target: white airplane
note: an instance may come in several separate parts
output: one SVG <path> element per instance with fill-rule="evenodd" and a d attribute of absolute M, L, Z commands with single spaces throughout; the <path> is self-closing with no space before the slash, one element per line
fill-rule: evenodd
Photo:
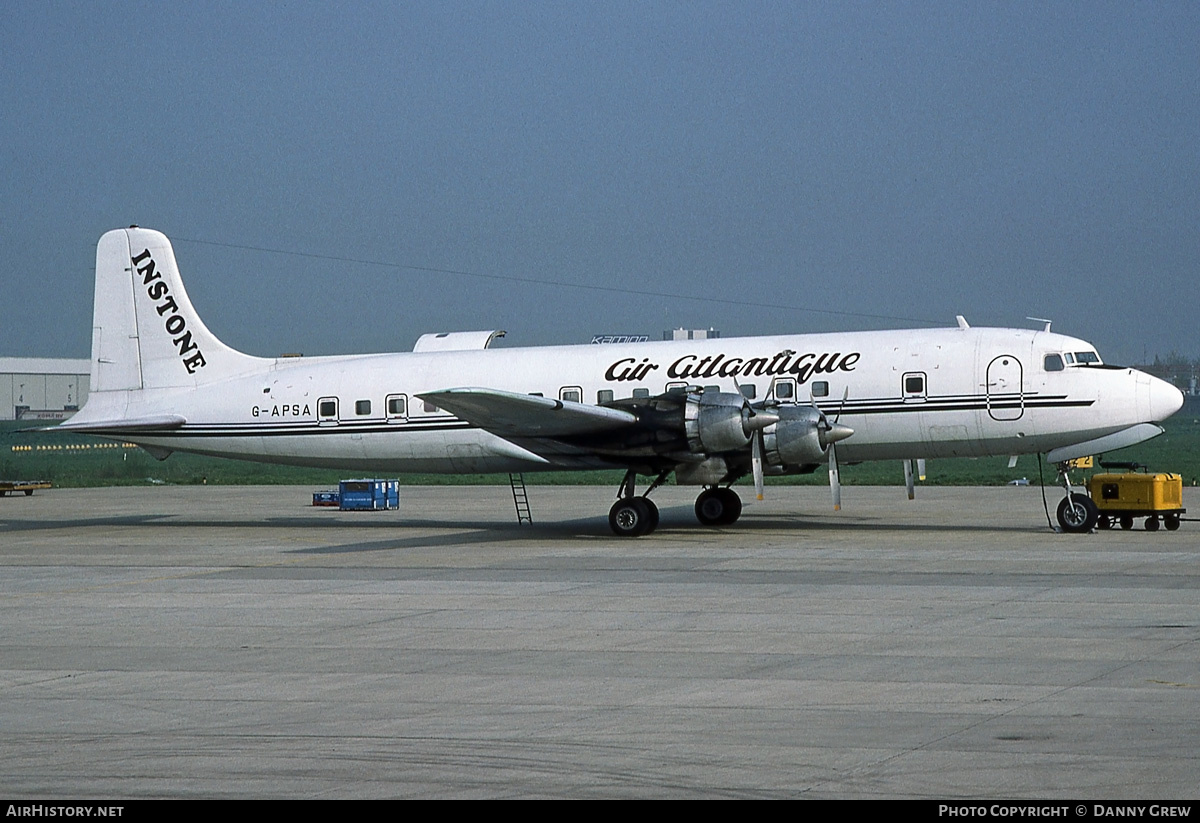
<path fill-rule="evenodd" d="M 1169 383 L 1133 369 L 1104 364 L 1090 343 L 1044 330 L 972 328 L 960 317 L 956 328 L 773 336 L 624 344 L 489 349 L 499 331 L 426 334 L 410 353 L 351 356 L 259 358 L 230 349 L 207 329 L 186 295 L 169 240 L 159 232 L 133 227 L 105 233 L 97 251 L 90 395 L 83 409 L 57 429 L 132 440 L 160 459 L 179 451 L 260 461 L 376 472 L 510 473 L 619 467 L 627 470 L 608 518 L 615 534 L 632 537 L 654 531 L 659 512 L 648 496 L 673 473 L 678 483 L 703 486 L 694 507 L 701 524 L 726 525 L 736 521 L 743 505 L 730 484 L 752 474 L 760 500 L 764 476 L 809 473 L 827 464 L 835 509 L 840 507 L 839 461 L 903 460 L 910 498 L 913 492 L 913 462 L 929 458 L 1047 453 L 1066 489 L 1057 517 L 1066 531 L 1090 531 L 1097 521 L 1096 507 L 1086 495 L 1073 494 L 1065 461 L 1134 444 L 1162 433 L 1157 423 L 1181 408 L 1183 394 Z M 635 493 L 638 475 L 654 478 L 643 495 Z"/>

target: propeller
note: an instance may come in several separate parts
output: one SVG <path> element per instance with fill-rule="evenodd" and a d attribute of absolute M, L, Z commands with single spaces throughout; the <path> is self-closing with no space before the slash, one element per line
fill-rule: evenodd
<path fill-rule="evenodd" d="M 820 434 L 822 445 L 828 445 L 828 464 L 830 487 L 834 511 L 841 511 L 841 498 L 840 475 L 836 453 L 836 442 L 845 439 L 853 434 L 853 429 L 839 424 L 840 417 L 848 396 L 849 386 L 847 385 L 833 423 Z"/>
<path fill-rule="evenodd" d="M 841 505 L 841 496 L 840 479 L 836 454 L 836 448 L 831 444 L 828 453 L 828 466 L 831 491 L 834 511 L 840 511 Z"/>
<path fill-rule="evenodd" d="M 756 499 L 760 501 L 764 500 L 764 472 L 763 463 L 764 439 L 763 430 L 779 420 L 779 415 L 766 411 L 767 406 L 773 403 L 774 382 L 772 383 L 766 396 L 757 411 L 746 399 L 743 409 L 743 426 L 751 431 L 751 460 Z M 739 394 L 745 396 L 735 376 L 734 384 Z"/>
<path fill-rule="evenodd" d="M 763 435 L 761 428 L 753 434 L 751 455 L 753 476 L 756 495 L 756 499 L 760 501 L 764 500 L 764 478 L 762 454 L 763 449 L 762 445 Z"/>

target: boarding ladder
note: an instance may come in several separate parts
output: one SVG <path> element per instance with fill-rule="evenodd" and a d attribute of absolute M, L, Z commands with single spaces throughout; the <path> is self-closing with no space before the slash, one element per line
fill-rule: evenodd
<path fill-rule="evenodd" d="M 518 523 L 527 522 L 532 524 L 532 518 L 526 488 L 522 473 L 509 473 L 510 481 Z"/>

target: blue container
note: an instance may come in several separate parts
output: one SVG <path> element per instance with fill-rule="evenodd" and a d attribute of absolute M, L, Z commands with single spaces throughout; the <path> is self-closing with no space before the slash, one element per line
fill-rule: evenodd
<path fill-rule="evenodd" d="M 344 511 L 359 511 L 399 509 L 399 489 L 397 480 L 368 479 L 342 480 L 339 485 L 340 501 L 339 508 Z"/>

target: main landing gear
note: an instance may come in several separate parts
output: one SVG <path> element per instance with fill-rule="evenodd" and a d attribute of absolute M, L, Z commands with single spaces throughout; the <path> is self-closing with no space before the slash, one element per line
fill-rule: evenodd
<path fill-rule="evenodd" d="M 636 537 L 651 533 L 656 529 L 659 522 L 659 512 L 657 507 L 647 496 L 669 476 L 669 471 L 661 472 L 646 492 L 646 496 L 636 496 L 636 471 L 628 470 L 618 491 L 618 498 L 611 508 L 609 514 L 609 526 L 618 537 Z"/>
<path fill-rule="evenodd" d="M 730 525 L 738 519 L 742 510 L 742 503 L 738 495 L 731 488 L 711 487 L 705 489 L 698 497 L 695 504 L 695 514 L 701 524 L 711 526 Z"/>
<path fill-rule="evenodd" d="M 657 528 L 659 521 L 659 509 L 648 497 L 669 475 L 670 471 L 662 472 L 649 487 L 643 497 L 635 495 L 636 473 L 630 469 L 626 474 L 618 491 L 618 498 L 611 508 L 609 514 L 609 525 L 615 535 L 623 537 L 635 537 L 649 534 Z M 705 489 L 697 498 L 695 505 L 696 516 L 700 523 L 707 526 L 721 526 L 730 525 L 737 521 L 742 511 L 742 503 L 739 496 L 730 488 L 713 486 Z"/>

